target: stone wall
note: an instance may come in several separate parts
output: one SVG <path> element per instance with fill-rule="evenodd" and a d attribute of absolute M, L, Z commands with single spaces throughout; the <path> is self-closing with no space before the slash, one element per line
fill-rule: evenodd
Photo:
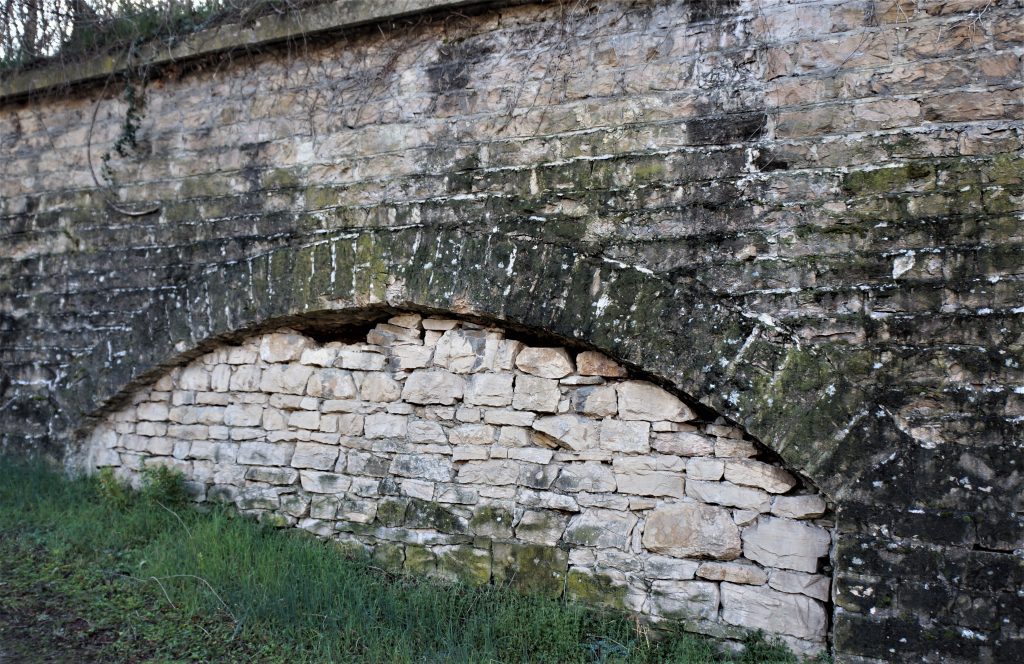
<path fill-rule="evenodd" d="M 642 614 L 654 619 L 684 621 L 688 628 L 721 637 L 738 637 L 746 627 L 778 635 L 799 652 L 813 654 L 825 648 L 831 579 L 819 572 L 828 566 L 832 540 L 825 499 L 778 465 L 740 430 L 719 420 L 704 422 L 680 399 L 648 381 L 631 379 L 623 367 L 593 350 L 570 355 L 564 348 L 525 346 L 494 328 L 405 313 L 373 327 L 363 343 L 319 342 L 291 330 L 281 330 L 213 350 L 130 395 L 132 403 L 106 416 L 93 431 L 80 464 L 87 471 L 113 466 L 121 478 L 137 483 L 145 466 L 168 465 L 183 472 L 196 499 L 228 501 L 246 513 L 360 546 L 386 567 L 466 582 L 498 584 Z"/>
<path fill-rule="evenodd" d="M 323 26 L 314 40 L 299 32 L 250 52 L 210 50 L 173 63 L 30 97 L 0 99 L 0 445 L 62 458 L 95 421 L 172 369 L 220 347 L 285 326 L 320 336 L 337 324 L 398 311 L 451 312 L 594 349 L 738 425 L 833 501 L 836 533 L 831 636 L 838 661 L 1024 662 L 1024 471 L 1024 344 L 1021 216 L 1024 212 L 1024 8 L 1020 0 L 605 0 L 589 3 L 480 3 L 357 28 Z M 128 85 L 146 102 L 126 143 Z"/>

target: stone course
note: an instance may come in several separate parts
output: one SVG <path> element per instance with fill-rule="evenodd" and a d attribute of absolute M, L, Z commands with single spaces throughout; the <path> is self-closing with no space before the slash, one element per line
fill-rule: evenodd
<path fill-rule="evenodd" d="M 831 524 L 823 498 L 776 463 L 751 458 L 765 453 L 733 426 L 702 421 L 677 397 L 647 381 L 630 378 L 624 367 L 589 350 L 574 355 L 560 347 L 531 347 L 506 338 L 503 331 L 454 320 L 399 314 L 369 330 L 366 343 L 321 343 L 292 330 L 280 330 L 211 351 L 132 394 L 131 405 L 110 414 L 92 430 L 88 449 L 93 468 L 112 466 L 123 479 L 138 483 L 142 467 L 167 464 L 182 471 L 196 500 L 230 501 L 243 512 L 352 545 L 392 568 L 473 583 L 509 583 L 524 590 L 636 611 L 653 620 L 682 620 L 698 631 L 720 635 L 725 628 L 754 628 L 780 635 L 801 652 L 816 652 L 825 646 L 830 578 L 819 572 L 831 551 Z M 652 438 L 682 435 L 687 442 L 669 453 L 652 449 Z M 748 442 L 727 448 L 740 456 L 715 455 L 719 440 Z M 401 350 L 415 346 L 422 361 L 410 368 Z M 580 366 L 597 381 L 580 384 Z M 660 434 L 653 429 L 679 427 L 688 431 Z M 229 363 L 232 358 L 251 358 L 251 364 Z M 223 406 L 200 406 L 213 398 Z"/>

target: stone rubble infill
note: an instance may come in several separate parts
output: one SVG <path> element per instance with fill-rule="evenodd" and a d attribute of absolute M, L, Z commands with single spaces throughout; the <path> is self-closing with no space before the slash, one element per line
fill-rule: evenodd
<path fill-rule="evenodd" d="M 824 647 L 831 580 L 818 572 L 832 545 L 826 503 L 780 466 L 764 460 L 757 445 L 723 421 L 700 422 L 689 405 L 657 385 L 630 376 L 624 367 L 599 352 L 525 346 L 496 329 L 409 313 L 396 316 L 370 330 L 365 344 L 320 343 L 286 328 L 210 352 L 135 394 L 131 406 L 110 414 L 93 430 L 89 443 L 93 467 L 112 466 L 122 478 L 138 483 L 142 468 L 164 464 L 182 470 L 197 501 L 229 501 L 244 512 L 278 524 L 295 526 L 369 552 L 384 567 L 472 582 L 505 582 L 524 590 L 640 612 L 653 621 L 682 619 L 699 631 L 721 635 L 742 627 L 779 635 L 800 652 L 815 652 Z"/>

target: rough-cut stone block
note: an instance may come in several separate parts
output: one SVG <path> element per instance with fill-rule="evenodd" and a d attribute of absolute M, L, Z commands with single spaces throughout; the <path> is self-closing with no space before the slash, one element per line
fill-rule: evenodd
<path fill-rule="evenodd" d="M 801 522 L 785 519 L 769 517 L 762 517 L 757 524 L 746 529 L 743 534 L 743 550 L 744 556 L 765 566 L 782 568 L 813 573 L 817 571 L 819 557 L 827 556 L 831 543 L 831 538 L 827 530 Z"/>
<path fill-rule="evenodd" d="M 423 328 L 421 315 L 414 313 L 404 313 L 392 317 L 387 321 L 388 325 L 404 328 L 410 330 L 417 331 Z"/>
<path fill-rule="evenodd" d="M 420 404 L 438 404 L 451 405 L 463 397 L 465 386 L 465 381 L 463 377 L 447 371 L 439 370 L 416 370 L 406 379 L 402 394 L 402 399 L 408 402 Z"/>
<path fill-rule="evenodd" d="M 515 529 L 515 538 L 530 543 L 554 546 L 560 541 L 565 530 L 569 518 L 566 514 L 551 510 L 526 510 L 523 514 Z"/>
<path fill-rule="evenodd" d="M 242 426 L 247 427 L 260 425 L 263 419 L 263 412 L 264 408 L 259 405 L 233 404 L 227 406 L 223 414 L 223 424 L 230 426 Z"/>
<path fill-rule="evenodd" d="M 825 501 L 821 496 L 813 494 L 796 496 L 776 496 L 773 501 L 771 512 L 775 516 L 799 519 L 817 518 L 823 515 L 827 508 Z"/>
<path fill-rule="evenodd" d="M 724 469 L 724 462 L 720 459 L 699 457 L 688 459 L 686 467 L 686 473 L 688 481 L 693 480 L 715 481 L 719 480 L 723 477 Z"/>
<path fill-rule="evenodd" d="M 824 638 L 827 625 L 827 617 L 823 604 L 803 595 L 782 593 L 765 586 L 753 586 L 721 583 L 722 620 L 726 623 L 752 629 L 759 629 L 774 633 L 788 634 L 802 639 L 819 640 Z"/>
<path fill-rule="evenodd" d="M 299 361 L 304 351 L 316 347 L 315 342 L 309 338 L 294 332 L 284 332 L 265 335 L 261 340 L 259 349 L 260 359 L 268 363 L 277 363 Z"/>
<path fill-rule="evenodd" d="M 302 352 L 299 360 L 301 364 L 310 365 L 320 367 L 332 367 L 337 358 L 338 350 L 334 348 L 324 347 L 318 348 L 308 348 Z"/>
<path fill-rule="evenodd" d="M 517 484 L 519 477 L 520 467 L 518 462 L 507 460 L 492 460 L 488 461 L 469 461 L 460 468 L 458 474 L 458 481 L 462 483 L 468 483 L 498 485 L 504 485 Z"/>
<path fill-rule="evenodd" d="M 649 441 L 650 435 L 650 423 L 640 421 L 624 422 L 613 419 L 605 419 L 600 423 L 599 438 L 600 448 L 615 452 L 645 454 L 650 451 Z"/>
<path fill-rule="evenodd" d="M 351 478 L 340 474 L 310 470 L 300 470 L 300 481 L 302 488 L 306 491 L 311 493 L 332 494 L 338 494 L 347 491 L 351 484 Z"/>
<path fill-rule="evenodd" d="M 716 438 L 715 444 L 714 456 L 722 458 L 739 458 L 743 459 L 752 457 L 757 454 L 757 447 L 750 441 L 727 438 Z"/>
<path fill-rule="evenodd" d="M 338 353 L 338 358 L 333 365 L 342 369 L 366 371 L 380 371 L 385 368 L 387 361 L 386 357 L 378 353 L 368 352 L 351 349 L 343 349 Z"/>
<path fill-rule="evenodd" d="M 518 369 L 528 374 L 549 379 L 558 379 L 568 375 L 574 371 L 573 362 L 564 348 L 540 348 L 526 347 L 521 350 L 516 357 L 515 364 Z"/>
<path fill-rule="evenodd" d="M 782 592 L 803 594 L 825 602 L 830 600 L 830 581 L 827 576 L 811 574 L 785 570 L 773 570 L 768 581 L 769 586 Z"/>
<path fill-rule="evenodd" d="M 485 406 L 507 406 L 511 404 L 513 396 L 513 382 L 514 376 L 510 374 L 500 374 L 485 373 L 472 376 L 466 383 L 464 399 L 466 404 Z"/>
<path fill-rule="evenodd" d="M 262 368 L 255 366 L 236 366 L 233 371 L 229 383 L 229 390 L 237 392 L 254 392 L 259 391 L 262 373 Z"/>
<path fill-rule="evenodd" d="M 293 468 L 277 467 L 250 467 L 246 470 L 245 479 L 247 480 L 261 482 L 276 485 L 289 485 L 294 483 L 298 477 L 298 471 Z"/>
<path fill-rule="evenodd" d="M 339 449 L 335 446 L 312 443 L 297 443 L 291 461 L 291 465 L 296 468 L 306 468 L 318 470 L 329 470 L 334 468 L 339 456 Z"/>
<path fill-rule="evenodd" d="M 392 460 L 389 470 L 390 474 L 416 479 L 427 480 L 433 482 L 451 482 L 454 472 L 451 459 L 445 456 L 425 454 L 397 454 Z"/>
<path fill-rule="evenodd" d="M 490 425 L 480 424 L 463 424 L 452 428 L 449 432 L 449 440 L 452 445 L 469 445 L 490 446 L 496 441 L 498 433 L 498 428 Z"/>
<path fill-rule="evenodd" d="M 507 450 L 507 458 L 537 464 L 545 465 L 550 463 L 554 454 L 551 450 L 533 447 L 527 448 L 518 448 Z M 556 472 L 559 468 L 553 467 Z"/>
<path fill-rule="evenodd" d="M 648 516 L 641 543 L 650 551 L 680 557 L 708 558 L 724 560 L 732 560 L 740 556 L 741 544 L 739 530 L 734 523 L 728 510 L 712 506 L 686 503 L 666 505 L 655 509 Z"/>
<path fill-rule="evenodd" d="M 765 570 L 755 565 L 744 563 L 705 562 L 701 564 L 696 573 L 699 578 L 715 581 L 725 581 L 733 583 L 752 585 L 764 585 L 768 580 L 768 575 Z"/>
<path fill-rule="evenodd" d="M 564 538 L 566 542 L 577 545 L 604 548 L 615 548 L 629 551 L 630 537 L 633 529 L 637 522 L 637 518 L 632 513 L 593 508 L 589 508 L 578 515 L 573 517 L 565 532 Z"/>
<path fill-rule="evenodd" d="M 576 364 L 578 373 L 584 376 L 599 376 L 611 378 L 624 378 L 627 374 L 626 370 L 620 365 L 601 353 L 594 351 L 586 351 L 576 355 Z"/>
<path fill-rule="evenodd" d="M 725 479 L 736 484 L 758 487 L 770 493 L 784 493 L 796 485 L 796 481 L 792 475 L 783 469 L 766 463 L 748 459 L 726 461 L 724 475 Z"/>
<path fill-rule="evenodd" d="M 552 438 L 561 446 L 571 450 L 578 451 L 586 450 L 598 445 L 599 439 L 597 423 L 587 418 L 571 414 L 537 418 L 531 428 Z"/>
<path fill-rule="evenodd" d="M 557 381 L 533 376 L 520 375 L 516 377 L 512 405 L 516 410 L 527 410 L 548 413 L 557 412 L 559 402 L 561 398 L 561 392 Z"/>
<path fill-rule="evenodd" d="M 244 442 L 239 445 L 237 456 L 237 463 L 242 464 L 260 465 L 269 466 L 274 465 L 278 466 L 289 465 L 294 451 L 294 445 L 286 443 L 276 443 Z"/>
<path fill-rule="evenodd" d="M 383 413 L 375 413 L 365 417 L 363 424 L 364 433 L 365 437 L 372 439 L 385 438 L 405 438 L 407 431 L 408 417 L 403 415 L 394 415 Z"/>
<path fill-rule="evenodd" d="M 421 321 L 422 327 L 427 330 L 447 331 L 458 327 L 460 321 L 452 319 L 434 318 L 426 318 Z"/>
<path fill-rule="evenodd" d="M 760 513 L 769 511 L 771 506 L 771 496 L 762 490 L 749 487 L 738 486 L 728 482 L 717 482 L 688 479 L 686 490 L 686 494 L 697 501 L 755 511 Z"/>
<path fill-rule="evenodd" d="M 494 542 L 493 547 L 493 579 L 495 584 L 510 586 L 521 592 L 558 598 L 562 595 L 568 564 L 568 556 L 564 550 L 554 547 L 542 545 Z"/>
<path fill-rule="evenodd" d="M 302 365 L 276 364 L 264 370 L 261 377 L 260 390 L 267 393 L 281 393 L 297 395 L 305 394 L 307 384 L 314 371 L 313 367 Z"/>
<path fill-rule="evenodd" d="M 617 394 L 614 385 L 599 385 L 601 386 L 582 387 L 571 391 L 571 404 L 576 413 L 597 417 L 614 417 L 617 412 Z"/>
<path fill-rule="evenodd" d="M 608 466 L 597 462 L 567 464 L 562 470 L 554 485 L 558 490 L 572 492 L 582 491 L 599 493 L 615 491 L 616 486 L 614 474 Z"/>
<path fill-rule="evenodd" d="M 139 420 L 152 421 L 167 421 L 169 414 L 169 407 L 163 403 L 153 403 L 142 403 L 137 406 L 137 416 Z"/>
<path fill-rule="evenodd" d="M 309 379 L 307 385 L 306 393 L 311 396 L 327 399 L 351 399 L 356 397 L 357 391 L 352 375 L 348 370 L 331 369 L 315 369 Z"/>
<path fill-rule="evenodd" d="M 693 579 L 700 564 L 696 561 L 679 559 L 674 557 L 652 555 L 647 558 L 644 564 L 644 570 L 647 577 L 654 579 L 688 580 Z"/>
<path fill-rule="evenodd" d="M 658 432 L 653 434 L 651 445 L 654 449 L 662 453 L 690 457 L 707 457 L 713 455 L 715 450 L 714 439 L 694 432 Z"/>
<path fill-rule="evenodd" d="M 383 372 L 372 372 L 364 374 L 358 387 L 360 398 L 366 401 L 383 403 L 396 401 L 402 397 L 403 384 Z"/>
<path fill-rule="evenodd" d="M 692 420 L 695 416 L 691 409 L 676 397 L 656 385 L 643 381 L 627 381 L 616 385 L 618 397 L 618 416 L 625 420 L 665 421 L 682 422 Z"/>
<path fill-rule="evenodd" d="M 659 617 L 679 620 L 716 619 L 720 600 L 718 584 L 702 581 L 654 580 L 651 587 L 651 613 Z"/>

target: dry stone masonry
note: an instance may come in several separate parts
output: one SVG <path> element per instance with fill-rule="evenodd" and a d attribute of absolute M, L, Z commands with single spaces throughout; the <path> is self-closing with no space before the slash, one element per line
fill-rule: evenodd
<path fill-rule="evenodd" d="M 390 568 L 468 582 L 506 584 L 528 591 L 639 612 L 654 620 L 683 620 L 693 630 L 731 638 L 751 628 L 779 635 L 800 652 L 816 653 L 825 647 L 830 596 L 829 560 L 833 522 L 823 497 L 775 462 L 737 427 L 702 421 L 682 400 L 648 381 L 631 378 L 623 367 L 594 350 L 572 354 L 564 348 L 527 346 L 498 330 L 456 320 L 401 314 L 373 327 L 363 343 L 319 342 L 287 328 L 211 351 L 132 394 L 131 404 L 108 415 L 90 434 L 88 468 L 114 467 L 120 477 L 137 483 L 143 468 L 164 464 L 183 472 L 196 499 L 230 502 L 246 513 L 356 545 Z"/>

